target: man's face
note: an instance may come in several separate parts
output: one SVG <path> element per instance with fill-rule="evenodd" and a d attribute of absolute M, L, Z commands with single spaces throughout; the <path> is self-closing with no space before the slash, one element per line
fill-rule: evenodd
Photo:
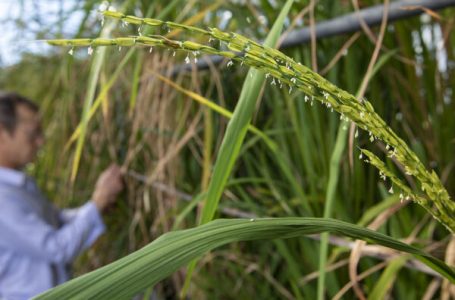
<path fill-rule="evenodd" d="M 13 132 L 9 132 L 4 128 L 0 127 L 0 149 L 1 151 L 3 164 L 8 167 L 15 169 L 21 169 L 34 160 L 39 149 L 44 144 L 44 139 L 41 128 L 41 123 L 38 114 L 22 104 L 17 107 L 17 121 L 16 126 Z"/>

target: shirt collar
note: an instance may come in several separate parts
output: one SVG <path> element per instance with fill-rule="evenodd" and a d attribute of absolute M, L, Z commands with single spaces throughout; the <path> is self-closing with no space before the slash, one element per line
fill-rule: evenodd
<path fill-rule="evenodd" d="M 15 186 L 20 187 L 26 186 L 25 185 L 27 177 L 25 173 L 24 172 L 8 168 L 0 167 L 0 183 L 4 183 Z"/>

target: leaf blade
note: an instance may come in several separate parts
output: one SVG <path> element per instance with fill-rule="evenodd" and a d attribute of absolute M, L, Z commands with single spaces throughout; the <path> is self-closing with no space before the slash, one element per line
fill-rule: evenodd
<path fill-rule="evenodd" d="M 441 274 L 455 284 L 455 271 L 441 261 L 416 248 L 377 232 L 338 220 L 319 218 L 266 218 L 253 220 L 243 219 L 218 219 L 209 223 L 194 228 L 166 233 L 147 246 L 109 265 L 77 278 L 40 295 L 35 299 L 126 299 L 165 278 L 192 260 L 215 248 L 225 244 L 233 242 L 266 239 L 280 239 L 289 238 L 328 231 L 356 239 L 360 239 L 412 254 L 433 269 Z"/>

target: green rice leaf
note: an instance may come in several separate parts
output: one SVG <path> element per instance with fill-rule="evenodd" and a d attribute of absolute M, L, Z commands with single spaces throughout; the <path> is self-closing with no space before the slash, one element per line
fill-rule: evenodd
<path fill-rule="evenodd" d="M 243 86 L 239 100 L 236 106 L 231 120 L 228 125 L 214 168 L 211 180 L 208 187 L 207 196 L 201 216 L 200 224 L 206 223 L 213 219 L 221 196 L 227 181 L 230 175 L 235 162 L 236 161 L 250 122 L 263 84 L 265 79 L 264 74 L 258 70 L 253 68 L 249 70 Z M 264 44 L 265 46 L 272 47 L 276 44 L 280 35 L 284 21 L 294 0 L 288 0 L 282 10 L 270 32 Z"/>
<path fill-rule="evenodd" d="M 232 118 L 229 123 L 217 157 L 207 191 L 207 197 L 204 204 L 199 224 L 205 224 L 213 219 L 221 197 L 228 179 L 239 154 L 241 146 L 246 135 L 262 87 L 265 80 L 264 73 L 257 69 L 251 68 L 248 73 L 245 81 L 243 85 L 239 100 L 234 110 Z M 280 35 L 286 17 L 292 5 L 293 0 L 288 0 L 279 15 L 265 41 L 263 46 L 273 47 L 277 42 Z M 182 296 L 187 291 L 196 262 L 192 262 L 189 266 L 184 286 L 182 290 Z"/>
<path fill-rule="evenodd" d="M 319 218 L 265 218 L 263 219 L 219 219 L 194 228 L 166 233 L 156 240 L 143 248 L 113 263 L 61 285 L 38 296 L 34 299 L 56 299 L 60 300 L 69 299 L 129 299 L 139 292 L 167 277 L 186 264 L 215 248 L 229 243 L 241 241 L 281 239 L 291 238 L 328 231 L 337 234 L 374 243 L 414 255 L 418 259 L 455 284 L 455 271 L 444 263 L 416 248 L 377 232 L 338 220 Z"/>

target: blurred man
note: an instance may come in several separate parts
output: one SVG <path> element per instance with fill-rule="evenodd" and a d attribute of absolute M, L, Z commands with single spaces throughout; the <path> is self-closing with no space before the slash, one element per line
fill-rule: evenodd
<path fill-rule="evenodd" d="M 107 207 L 114 202 L 123 185 L 119 167 L 114 165 L 105 170 L 97 180 L 91 201 L 77 209 L 59 210 L 46 200 L 37 187 L 34 180 L 22 172 L 23 168 L 35 158 L 37 152 L 44 142 L 37 105 L 29 100 L 16 94 L 0 94 L 0 299 L 7 300 L 28 299 L 69 279 L 69 266 L 75 257 L 93 244 L 105 229 L 101 216 Z"/>

